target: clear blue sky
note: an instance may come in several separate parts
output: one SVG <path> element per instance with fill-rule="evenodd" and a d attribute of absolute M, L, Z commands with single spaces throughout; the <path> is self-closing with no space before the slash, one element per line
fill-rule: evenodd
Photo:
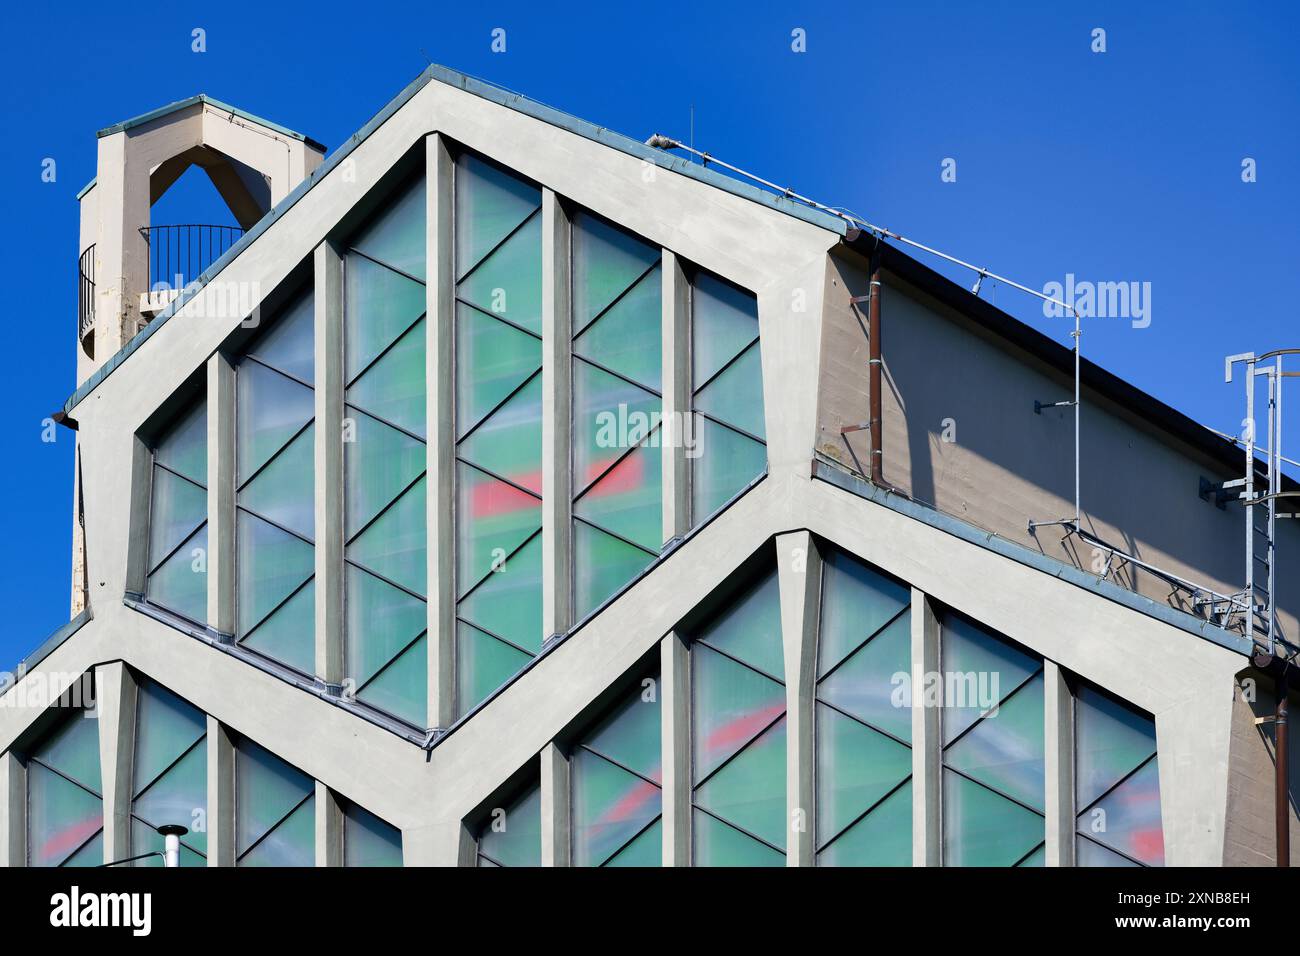
<path fill-rule="evenodd" d="M 5 227 L 0 233 L 9 318 L 0 435 L 5 546 L 0 554 L 0 668 L 8 668 L 68 617 L 72 444 L 65 432 L 54 445 L 41 443 L 41 422 L 74 388 L 77 192 L 95 173 L 95 130 L 202 91 L 337 147 L 432 60 L 484 78 L 642 140 L 654 131 L 689 139 L 692 106 L 695 144 L 745 168 L 1040 288 L 1070 272 L 1082 279 L 1152 283 L 1151 325 L 1139 330 L 1117 319 L 1093 321 L 1085 337 L 1085 355 L 1208 425 L 1234 431 L 1242 413 L 1240 390 L 1221 384 L 1224 354 L 1300 344 L 1300 59 L 1295 52 L 1300 16 L 1294 3 L 1002 3 L 814 4 L 673 2 L 577 4 L 567 16 L 538 3 L 370 3 L 246 4 L 11 4 L 0 39 Z M 155 222 L 212 219 L 206 191 L 189 187 L 155 211 Z M 1004 287 L 996 292 L 998 304 L 1066 342 L 1063 323 Z M 1244 157 L 1256 159 L 1258 182 L 1241 182 Z M 205 29 L 207 52 L 191 52 L 191 30 Z M 506 30 L 506 53 L 491 52 L 491 30 Z M 941 182 L 941 163 L 957 161 L 957 182 Z M 55 183 L 40 180 L 45 157 L 58 163 Z M 1106 29 L 1106 53 L 1090 51 L 1096 27 Z M 806 30 L 806 53 L 791 51 L 793 29 Z"/>

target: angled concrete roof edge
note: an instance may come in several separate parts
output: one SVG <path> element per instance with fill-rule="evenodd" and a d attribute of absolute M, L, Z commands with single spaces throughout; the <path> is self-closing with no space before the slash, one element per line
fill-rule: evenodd
<path fill-rule="evenodd" d="M 626 136 L 588 122 L 484 81 L 442 66 L 431 64 L 338 148 L 194 281 L 194 283 L 92 374 L 65 402 L 62 410 L 68 414 L 206 284 L 289 209 L 387 119 L 432 80 L 451 85 L 504 106 L 689 177 L 841 235 L 848 231 L 845 221 L 655 149 Z M 126 122 L 145 122 L 170 110 L 178 109 L 198 101 L 197 96 Z M 205 101 L 230 109 L 209 98 Z"/>
<path fill-rule="evenodd" d="M 97 176 L 89 181 L 76 195 L 76 200 L 79 201 L 97 184 Z"/>
<path fill-rule="evenodd" d="M 134 128 L 180 110 L 202 103 L 226 111 L 277 132 L 303 142 L 307 145 L 322 152 L 326 151 L 324 145 L 313 139 L 281 125 L 206 95 L 201 93 L 163 106 L 102 129 L 97 132 L 97 139 Z"/>

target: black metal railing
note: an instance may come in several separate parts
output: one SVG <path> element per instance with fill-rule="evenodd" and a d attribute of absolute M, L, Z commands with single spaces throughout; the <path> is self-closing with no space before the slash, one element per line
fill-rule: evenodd
<path fill-rule="evenodd" d="M 78 337 L 87 355 L 93 357 L 93 337 L 95 321 L 94 308 L 95 280 L 95 245 L 93 244 L 81 254 L 78 264 Z"/>
<path fill-rule="evenodd" d="M 143 227 L 139 230 L 149 248 L 149 291 L 162 288 L 181 289 L 193 281 L 242 237 L 244 229 L 234 226 L 186 224 Z"/>

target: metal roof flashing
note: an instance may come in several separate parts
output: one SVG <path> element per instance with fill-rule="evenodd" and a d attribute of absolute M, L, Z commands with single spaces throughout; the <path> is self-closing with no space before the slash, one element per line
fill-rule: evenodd
<path fill-rule="evenodd" d="M 97 139 L 103 137 L 135 128 L 176 112 L 198 104 L 205 104 L 232 114 L 276 132 L 302 142 L 317 151 L 324 152 L 326 148 L 315 140 L 288 128 L 201 93 L 163 106 L 102 129 L 97 132 Z"/>

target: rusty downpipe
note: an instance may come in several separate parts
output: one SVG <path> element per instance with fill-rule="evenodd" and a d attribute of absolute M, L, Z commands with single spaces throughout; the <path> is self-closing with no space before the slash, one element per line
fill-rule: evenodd
<path fill-rule="evenodd" d="M 1277 683 L 1277 700 L 1274 718 L 1275 738 L 1275 818 L 1277 853 L 1276 867 L 1287 868 L 1290 864 L 1289 760 L 1288 745 L 1288 680 L 1289 662 L 1284 660 Z"/>

